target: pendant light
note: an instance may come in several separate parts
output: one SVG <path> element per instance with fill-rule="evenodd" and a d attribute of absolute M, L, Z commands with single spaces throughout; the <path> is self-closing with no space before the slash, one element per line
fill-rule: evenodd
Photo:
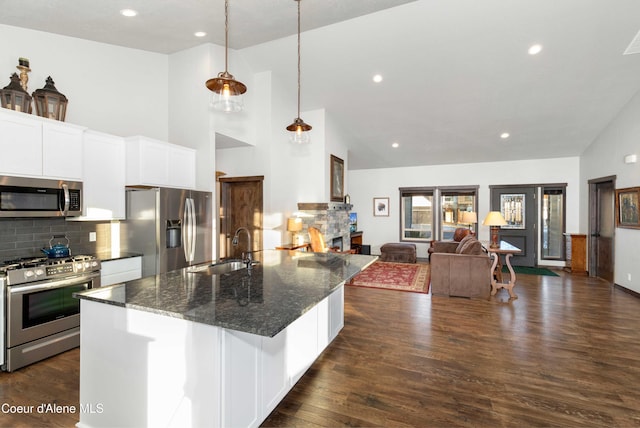
<path fill-rule="evenodd" d="M 295 0 L 298 4 L 298 35 L 297 42 L 298 56 L 297 71 L 298 75 L 297 86 L 297 116 L 292 124 L 286 127 L 286 129 L 291 132 L 290 137 L 291 142 L 298 144 L 305 144 L 310 142 L 309 132 L 312 128 L 312 126 L 305 123 L 300 117 L 300 73 L 300 29 L 300 0 Z"/>
<path fill-rule="evenodd" d="M 238 81 L 227 71 L 228 61 L 228 7 L 228 0 L 225 0 L 225 68 L 224 72 L 219 73 L 217 77 L 209 79 L 206 83 L 207 88 L 214 92 L 213 107 L 217 110 L 227 112 L 239 112 L 243 109 L 242 95 L 246 92 L 247 88 L 244 84 Z"/>

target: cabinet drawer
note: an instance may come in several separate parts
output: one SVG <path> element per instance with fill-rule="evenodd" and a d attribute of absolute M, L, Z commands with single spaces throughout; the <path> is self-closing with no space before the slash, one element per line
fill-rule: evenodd
<path fill-rule="evenodd" d="M 130 258 L 106 261 L 102 263 L 101 276 L 101 286 L 111 285 L 120 282 L 129 281 L 141 278 L 141 257 L 132 257 Z"/>

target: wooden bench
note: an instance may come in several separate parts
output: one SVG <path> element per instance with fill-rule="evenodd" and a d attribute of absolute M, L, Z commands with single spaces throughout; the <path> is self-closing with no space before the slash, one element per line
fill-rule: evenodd
<path fill-rule="evenodd" d="M 412 263 L 416 263 L 417 259 L 416 252 L 416 245 L 408 243 L 388 243 L 381 246 L 381 256 L 379 260 L 389 262 Z"/>

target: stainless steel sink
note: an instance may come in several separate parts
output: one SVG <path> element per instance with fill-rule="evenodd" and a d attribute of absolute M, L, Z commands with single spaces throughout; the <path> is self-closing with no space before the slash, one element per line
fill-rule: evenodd
<path fill-rule="evenodd" d="M 212 275 L 228 273 L 234 271 L 246 268 L 245 263 L 240 260 L 228 260 L 217 263 L 206 265 L 195 266 L 187 268 L 187 272 L 208 274 Z M 257 262 L 252 262 L 253 265 Z"/>

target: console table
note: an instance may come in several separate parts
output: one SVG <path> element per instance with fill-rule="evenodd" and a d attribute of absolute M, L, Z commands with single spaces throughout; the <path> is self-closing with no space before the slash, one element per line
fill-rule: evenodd
<path fill-rule="evenodd" d="M 515 254 L 521 253 L 522 250 L 504 241 L 500 241 L 500 246 L 497 248 L 492 248 L 487 245 L 487 250 L 494 259 L 491 270 L 492 274 L 491 284 L 492 288 L 491 295 L 495 295 L 500 288 L 505 288 L 509 293 L 510 298 L 516 299 L 517 295 L 514 293 L 513 288 L 515 286 L 516 276 L 514 271 L 510 262 L 510 258 Z M 509 270 L 510 274 L 509 282 L 505 283 L 502 278 L 502 264 L 500 260 L 500 255 L 505 255 L 505 262 Z"/>

